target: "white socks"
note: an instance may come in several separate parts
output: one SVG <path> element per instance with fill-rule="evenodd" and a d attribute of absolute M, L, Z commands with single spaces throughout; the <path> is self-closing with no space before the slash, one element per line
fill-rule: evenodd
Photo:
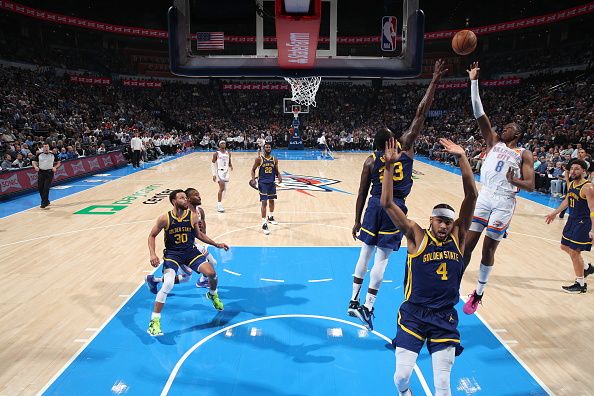
<path fill-rule="evenodd" d="M 487 266 L 481 263 L 480 266 L 479 271 L 479 275 L 477 284 L 476 291 L 478 295 L 482 295 L 486 286 L 488 279 L 493 268 L 493 266 Z"/>

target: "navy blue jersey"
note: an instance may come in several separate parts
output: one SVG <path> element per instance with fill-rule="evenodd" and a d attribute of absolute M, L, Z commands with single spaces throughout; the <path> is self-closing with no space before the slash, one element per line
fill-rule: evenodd
<path fill-rule="evenodd" d="M 443 243 L 439 241 L 427 229 L 419 250 L 415 253 L 409 252 L 407 259 L 407 271 L 405 275 L 404 286 L 405 300 L 417 305 L 433 309 L 439 309 L 453 307 L 459 300 L 459 289 L 464 265 L 462 255 L 457 242 L 451 234 Z"/>
<path fill-rule="evenodd" d="M 399 161 L 394 164 L 393 185 L 393 198 L 406 198 L 409 194 L 412 188 L 413 182 L 412 178 L 413 160 L 407 154 L 403 152 Z M 374 162 L 371 177 L 371 196 L 381 196 L 382 186 L 382 182 L 386 165 L 383 151 L 377 151 L 373 153 Z"/>
<path fill-rule="evenodd" d="M 259 169 L 259 182 L 269 183 L 274 182 L 276 173 L 277 173 L 276 169 L 275 160 L 273 156 L 267 157 L 261 155 L 261 163 Z"/>
<path fill-rule="evenodd" d="M 570 181 L 568 188 L 568 194 L 567 194 L 570 211 L 569 213 L 571 217 L 578 218 L 590 218 L 590 211 L 587 200 L 586 198 L 582 198 L 581 193 L 581 189 L 590 182 L 586 180 L 579 184 L 575 181 Z"/>
<path fill-rule="evenodd" d="M 193 216 L 190 210 L 186 210 L 179 219 L 176 217 L 173 211 L 168 212 L 167 215 L 168 222 L 165 228 L 165 249 L 168 251 L 182 251 L 193 248 L 195 237 L 195 231 L 193 223 Z"/>

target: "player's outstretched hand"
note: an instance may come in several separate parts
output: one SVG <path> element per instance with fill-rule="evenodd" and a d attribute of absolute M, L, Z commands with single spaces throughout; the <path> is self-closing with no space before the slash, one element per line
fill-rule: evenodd
<path fill-rule="evenodd" d="M 400 158 L 402 153 L 399 146 L 396 142 L 394 138 L 390 138 L 386 143 L 385 147 L 384 158 L 386 161 L 386 163 L 393 163 L 397 162 Z"/>
<path fill-rule="evenodd" d="M 448 139 L 444 138 L 440 138 L 439 143 L 444 147 L 445 151 L 451 154 L 459 157 L 465 155 L 465 150 L 459 145 Z"/>
<path fill-rule="evenodd" d="M 435 62 L 433 76 L 433 81 L 437 82 L 438 81 L 447 73 L 448 69 L 445 69 L 445 63 L 446 62 L 441 59 L 439 59 Z"/>
<path fill-rule="evenodd" d="M 155 255 L 150 257 L 150 263 L 152 267 L 158 267 L 160 263 L 160 259 Z"/>
<path fill-rule="evenodd" d="M 480 69 L 478 61 L 472 63 L 469 70 L 467 70 L 468 75 L 470 80 L 477 80 L 478 78 Z"/>
<path fill-rule="evenodd" d="M 223 250 L 228 251 L 230 248 L 227 244 L 223 243 L 219 243 L 215 246 L 220 249 L 225 249 Z"/>
<path fill-rule="evenodd" d="M 545 221 L 548 225 L 549 224 L 554 221 L 557 216 L 558 215 L 554 212 L 553 212 L 549 214 L 545 217 Z"/>

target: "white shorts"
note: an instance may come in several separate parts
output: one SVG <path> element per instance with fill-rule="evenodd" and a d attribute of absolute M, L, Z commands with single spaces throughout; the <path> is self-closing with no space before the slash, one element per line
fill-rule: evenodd
<path fill-rule="evenodd" d="M 228 182 L 229 182 L 229 169 L 217 169 L 216 173 L 217 177 L 217 181 Z"/>
<path fill-rule="evenodd" d="M 516 205 L 516 199 L 512 196 L 493 193 L 483 188 L 480 192 L 477 200 L 470 230 L 481 233 L 487 227 L 486 236 L 494 240 L 500 241 L 506 236 Z"/>

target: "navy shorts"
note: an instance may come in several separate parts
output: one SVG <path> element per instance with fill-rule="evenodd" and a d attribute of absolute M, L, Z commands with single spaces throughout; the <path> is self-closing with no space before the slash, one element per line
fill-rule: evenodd
<path fill-rule="evenodd" d="M 584 251 L 591 251 L 592 242 L 589 237 L 589 233 L 592 228 L 592 222 L 590 217 L 575 218 L 570 215 L 562 233 L 561 244 L 575 250 Z"/>
<path fill-rule="evenodd" d="M 259 181 L 258 186 L 258 188 L 260 196 L 260 201 L 264 201 L 277 199 L 276 186 L 274 182 L 275 181 L 269 182 L 265 182 Z"/>
<path fill-rule="evenodd" d="M 414 352 L 419 353 L 422 348 L 426 340 L 427 348 L 431 354 L 444 349 L 451 345 L 456 348 L 455 356 L 461 355 L 463 348 L 460 343 L 460 335 L 457 329 L 458 321 L 458 315 L 455 307 L 438 310 L 426 308 L 406 301 L 401 304 L 398 315 L 398 326 L 396 336 L 392 342 L 393 346 L 403 348 Z"/>
<path fill-rule="evenodd" d="M 386 212 L 382 207 L 380 203 L 380 198 L 372 196 L 368 202 L 359 234 L 358 239 L 368 245 L 376 246 L 384 248 L 389 248 L 395 250 L 399 250 L 403 235 L 393 223 Z M 393 202 L 397 205 L 406 213 L 408 212 L 403 199 L 396 198 Z"/>
<path fill-rule="evenodd" d="M 203 253 L 195 247 L 182 251 L 177 251 L 165 249 L 164 254 L 163 271 L 169 267 L 177 272 L 182 266 L 186 266 L 199 273 L 198 267 L 207 260 L 208 252 Z"/>

